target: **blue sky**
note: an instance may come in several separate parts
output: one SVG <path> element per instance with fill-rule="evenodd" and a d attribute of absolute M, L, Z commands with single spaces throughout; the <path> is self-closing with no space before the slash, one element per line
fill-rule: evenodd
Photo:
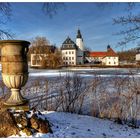
<path fill-rule="evenodd" d="M 56 44 L 59 48 L 63 42 L 66 38 L 68 36 L 70 36 L 75 42 L 77 31 L 77 29 L 80 28 L 84 41 L 85 46 L 89 48 L 94 51 L 102 51 L 106 50 L 106 46 L 109 44 L 117 51 L 122 49 L 120 48 L 116 48 L 116 45 L 120 38 L 120 36 L 118 36 L 112 35 L 117 32 L 121 29 L 121 26 L 115 25 L 112 24 L 112 18 L 123 15 L 126 15 L 127 13 L 124 9 L 124 5 L 122 4 L 118 5 L 118 4 L 112 7 L 108 6 L 105 8 L 100 8 L 94 3 L 65 3 L 65 8 L 62 8 L 62 7 L 58 10 L 57 14 L 52 17 L 54 18 L 50 18 L 43 13 L 41 9 L 42 7 L 42 3 L 37 2 L 39 3 L 12 3 L 12 16 L 10 20 L 5 24 L 5 28 L 9 29 L 11 32 L 15 34 L 15 39 L 27 40 L 29 41 L 37 36 L 44 36 L 49 40 L 51 44 Z M 131 48 L 136 47 L 136 43 L 132 43 L 127 46 L 127 48 Z M 139 12 L 136 8 L 135 10 L 136 13 Z"/>

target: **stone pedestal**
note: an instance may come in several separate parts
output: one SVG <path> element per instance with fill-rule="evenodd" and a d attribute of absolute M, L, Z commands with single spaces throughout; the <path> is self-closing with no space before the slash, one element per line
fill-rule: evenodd
<path fill-rule="evenodd" d="M 3 107 L 6 109 L 14 110 L 17 111 L 15 110 L 25 111 L 29 111 L 30 110 L 28 102 L 27 103 L 22 105 L 18 105 L 14 106 L 15 105 L 11 106 L 13 105 L 9 106 L 11 105 L 4 105 Z"/>

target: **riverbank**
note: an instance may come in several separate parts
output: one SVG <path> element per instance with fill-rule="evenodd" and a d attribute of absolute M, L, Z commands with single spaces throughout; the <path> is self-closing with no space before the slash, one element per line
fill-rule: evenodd
<path fill-rule="evenodd" d="M 92 64 L 94 65 L 89 65 L 83 64 L 85 65 L 81 65 L 69 66 L 62 66 L 54 68 L 46 67 L 47 68 L 37 67 L 31 67 L 29 68 L 36 69 L 64 69 L 65 68 L 69 69 L 76 68 L 74 69 L 78 68 L 76 69 L 82 68 L 83 70 L 83 68 L 87 69 L 96 68 L 140 68 L 140 65 L 124 65 L 112 66 L 98 65 Z"/>

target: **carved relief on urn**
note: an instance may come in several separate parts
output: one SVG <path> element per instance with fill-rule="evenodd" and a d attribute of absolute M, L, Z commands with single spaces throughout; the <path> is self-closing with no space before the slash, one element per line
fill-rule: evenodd
<path fill-rule="evenodd" d="M 2 71 L 2 78 L 4 83 L 7 87 L 11 89 L 11 95 L 5 102 L 6 105 L 21 105 L 27 102 L 28 100 L 23 97 L 22 96 L 20 92 L 22 86 L 23 87 L 25 85 L 28 79 L 28 66 L 27 57 L 28 47 L 30 44 L 29 42 L 20 40 L 2 40 L 4 41 L 0 41 L 1 53 Z"/>

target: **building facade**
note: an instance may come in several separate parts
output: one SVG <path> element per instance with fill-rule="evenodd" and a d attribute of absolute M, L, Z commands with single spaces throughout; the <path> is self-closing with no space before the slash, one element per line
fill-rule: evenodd
<path fill-rule="evenodd" d="M 118 66 L 119 64 L 119 57 L 115 51 L 110 47 L 110 45 L 107 46 L 107 51 L 105 52 L 89 52 L 89 55 L 86 57 L 89 62 L 90 63 L 95 64 L 99 64 L 109 66 Z"/>
<path fill-rule="evenodd" d="M 42 46 L 30 47 L 29 52 L 30 50 L 30 67 L 41 68 L 47 67 L 49 62 L 50 54 L 54 54 L 56 50 L 56 47 L 53 45 L 47 45 L 45 46 L 46 45 Z"/>
<path fill-rule="evenodd" d="M 42 67 L 44 59 L 46 61 L 47 61 L 46 57 L 47 58 L 46 56 L 48 55 L 44 54 L 31 54 L 31 61 L 30 66 L 33 67 Z"/>
<path fill-rule="evenodd" d="M 65 41 L 63 43 L 61 47 L 61 51 L 63 63 L 63 65 L 77 65 L 84 64 L 84 47 L 83 40 L 80 30 L 78 30 L 77 34 L 76 43 L 73 41 L 72 40 L 70 37 L 67 37 Z"/>
<path fill-rule="evenodd" d="M 63 62 L 63 65 L 76 65 L 77 63 L 77 59 L 76 55 L 77 57 L 77 52 L 78 48 L 76 44 L 68 37 L 67 38 L 63 43 L 61 49 L 62 58 Z"/>

